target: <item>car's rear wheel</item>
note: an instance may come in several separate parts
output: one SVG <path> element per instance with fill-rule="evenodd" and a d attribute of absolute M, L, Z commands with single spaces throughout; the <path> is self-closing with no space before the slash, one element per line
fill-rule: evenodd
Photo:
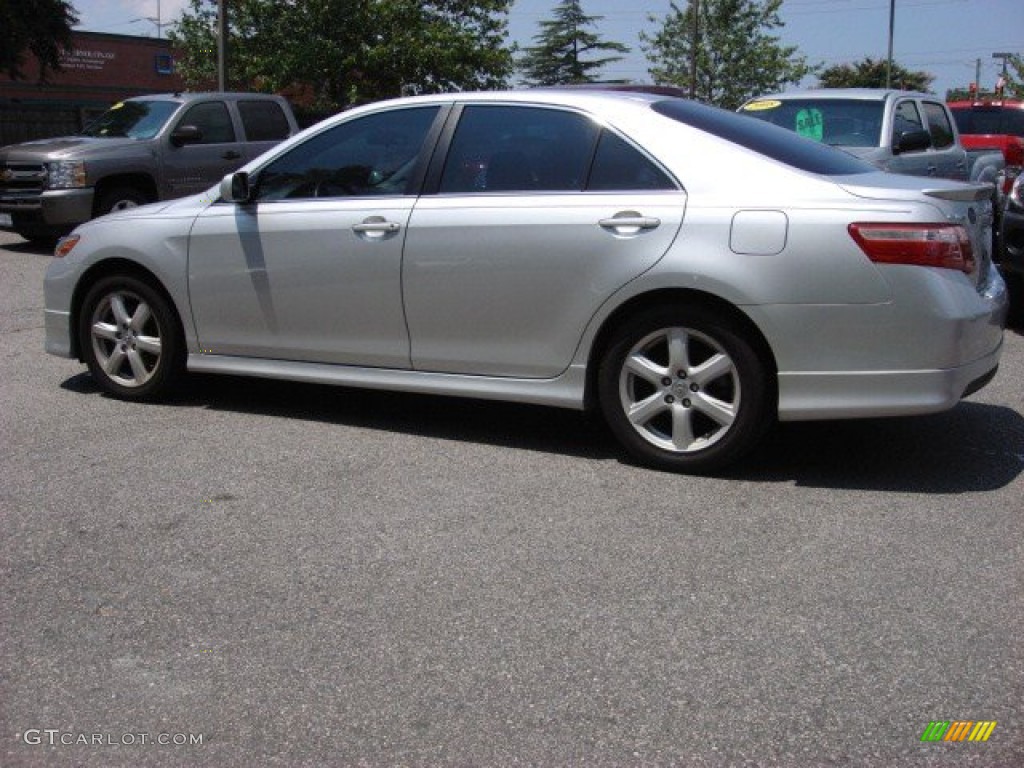
<path fill-rule="evenodd" d="M 138 400 L 156 399 L 167 393 L 184 369 L 185 350 L 180 326 L 169 301 L 148 283 L 134 276 L 109 276 L 100 280 L 90 289 L 83 302 L 79 322 L 79 339 L 81 351 L 92 376 L 103 390 L 120 398 Z"/>
<path fill-rule="evenodd" d="M 637 317 L 620 328 L 612 337 L 599 370 L 599 396 L 602 410 L 611 430 L 630 454 L 649 466 L 684 472 L 711 472 L 726 466 L 753 446 L 773 420 L 770 371 L 738 326 L 702 307 L 659 309 Z"/>

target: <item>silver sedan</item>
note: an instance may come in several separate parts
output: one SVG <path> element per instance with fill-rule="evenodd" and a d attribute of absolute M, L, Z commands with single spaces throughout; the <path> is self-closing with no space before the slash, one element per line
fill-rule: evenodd
<path fill-rule="evenodd" d="M 927 413 L 950 408 L 995 374 L 1008 299 L 989 252 L 992 216 L 985 187 L 893 175 L 761 121 L 657 94 L 551 90 L 410 97 L 355 109 L 315 126 L 250 163 L 204 195 L 122 211 L 83 225 L 60 243 L 45 281 L 46 351 L 82 360 L 103 390 L 125 399 L 159 399 L 189 370 L 599 409 L 629 455 L 648 465 L 686 472 L 716 471 L 746 452 L 775 420 L 826 419 Z"/>

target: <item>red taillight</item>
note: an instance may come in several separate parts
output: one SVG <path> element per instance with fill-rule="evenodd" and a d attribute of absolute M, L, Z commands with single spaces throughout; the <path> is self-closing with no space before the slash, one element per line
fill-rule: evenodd
<path fill-rule="evenodd" d="M 959 270 L 969 274 L 975 270 L 973 251 L 966 229 L 962 226 L 945 224 L 859 223 L 849 224 L 848 231 L 871 261 L 879 263 L 927 266 Z"/>

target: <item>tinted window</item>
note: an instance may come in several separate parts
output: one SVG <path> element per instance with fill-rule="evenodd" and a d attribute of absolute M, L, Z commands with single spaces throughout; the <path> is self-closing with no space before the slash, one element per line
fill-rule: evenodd
<path fill-rule="evenodd" d="M 189 125 L 196 126 L 201 132 L 200 144 L 209 144 L 233 142 L 235 138 L 234 129 L 226 105 L 222 102 L 206 102 L 190 107 L 178 123 L 178 127 Z"/>
<path fill-rule="evenodd" d="M 290 135 L 290 127 L 286 117 L 280 105 L 271 101 L 239 101 L 238 105 L 247 141 L 269 141 L 282 140 Z"/>
<path fill-rule="evenodd" d="M 930 102 L 924 102 L 923 106 L 927 117 L 929 130 L 932 138 L 933 146 L 938 149 L 947 148 L 954 143 L 953 131 L 945 109 L 941 104 Z"/>
<path fill-rule="evenodd" d="M 953 116 L 960 132 L 964 134 L 990 134 L 999 135 L 1004 134 L 1015 135 L 1024 137 L 1024 109 L 1016 108 L 984 107 L 974 107 L 972 108 L 952 108 Z"/>
<path fill-rule="evenodd" d="M 311 137 L 271 163 L 258 173 L 257 199 L 266 200 L 377 195 L 400 195 L 415 194 L 413 173 L 423 144 L 438 111 L 439 107 L 423 107 L 383 112 L 345 122 Z"/>
<path fill-rule="evenodd" d="M 741 108 L 743 113 L 792 131 L 805 138 L 836 146 L 874 147 L 880 145 L 883 102 L 876 100 L 850 99 L 802 99 L 760 100 L 748 103 Z"/>
<path fill-rule="evenodd" d="M 905 133 L 924 130 L 924 125 L 918 109 L 916 103 L 912 101 L 906 100 L 897 104 L 894 112 L 893 133 L 892 142 L 893 146 L 897 145 L 900 137 Z"/>
<path fill-rule="evenodd" d="M 843 175 L 875 172 L 874 167 L 842 151 L 807 140 L 789 130 L 739 114 L 681 99 L 670 99 L 653 103 L 652 108 L 655 112 L 798 169 L 823 175 Z"/>
<path fill-rule="evenodd" d="M 670 178 L 650 160 L 621 138 L 605 129 L 601 135 L 587 187 L 588 190 L 596 191 L 629 190 L 672 190 L 677 188 Z"/>
<path fill-rule="evenodd" d="M 443 193 L 530 191 L 579 191 L 583 188 L 600 129 L 590 120 L 580 114 L 552 109 L 510 106 L 469 106 L 463 112 L 446 160 L 439 191 Z"/>

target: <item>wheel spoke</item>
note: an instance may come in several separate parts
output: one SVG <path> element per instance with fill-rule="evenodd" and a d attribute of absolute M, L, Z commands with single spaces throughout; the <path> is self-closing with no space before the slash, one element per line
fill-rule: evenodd
<path fill-rule="evenodd" d="M 150 308 L 146 303 L 140 302 L 135 312 L 130 321 L 130 328 L 136 333 L 140 333 L 144 328 L 146 323 L 152 315 Z"/>
<path fill-rule="evenodd" d="M 160 355 L 162 348 L 160 337 L 150 336 L 137 336 L 135 340 L 137 348 L 142 351 L 152 355 Z"/>
<path fill-rule="evenodd" d="M 636 354 L 628 357 L 626 361 L 626 366 L 627 370 L 655 386 L 659 386 L 662 379 L 669 374 L 668 369 L 662 367 L 640 354 Z"/>
<path fill-rule="evenodd" d="M 124 300 L 122 294 L 112 294 L 110 297 L 110 304 L 111 310 L 118 325 L 123 327 L 129 324 L 131 319 L 124 304 Z"/>
<path fill-rule="evenodd" d="M 669 359 L 668 363 L 670 371 L 689 370 L 689 352 L 688 348 L 689 340 L 689 334 L 683 328 L 670 328 L 666 334 L 667 338 Z"/>
<path fill-rule="evenodd" d="M 94 337 L 106 340 L 113 342 L 117 342 L 117 327 L 108 323 L 102 322 L 95 322 L 92 327 L 92 333 Z"/>
<path fill-rule="evenodd" d="M 728 403 L 709 396 L 703 393 L 699 393 L 692 398 L 692 407 L 725 428 L 731 426 L 736 417 L 736 407 L 734 403 Z"/>
<path fill-rule="evenodd" d="M 124 360 L 125 354 L 119 346 L 115 346 L 110 355 L 102 363 L 102 367 L 107 374 L 112 377 L 117 377 Z"/>
<path fill-rule="evenodd" d="M 703 387 L 709 382 L 726 375 L 731 374 L 734 370 L 734 366 L 732 361 L 727 355 L 719 353 L 713 356 L 703 363 L 693 369 L 690 373 L 690 377 L 694 382 Z"/>
<path fill-rule="evenodd" d="M 149 378 L 150 374 L 147 370 L 144 362 L 141 356 L 137 350 L 132 349 L 127 352 L 127 356 L 134 378 L 135 385 L 141 385 Z"/>
<path fill-rule="evenodd" d="M 680 405 L 676 405 L 671 408 L 672 416 L 672 443 L 675 449 L 681 451 L 688 451 L 696 439 L 693 432 L 692 410 Z"/>
<path fill-rule="evenodd" d="M 638 427 L 642 427 L 666 408 L 666 406 L 660 392 L 652 395 L 641 401 L 637 402 L 631 404 L 628 410 L 627 416 L 632 423 Z"/>

